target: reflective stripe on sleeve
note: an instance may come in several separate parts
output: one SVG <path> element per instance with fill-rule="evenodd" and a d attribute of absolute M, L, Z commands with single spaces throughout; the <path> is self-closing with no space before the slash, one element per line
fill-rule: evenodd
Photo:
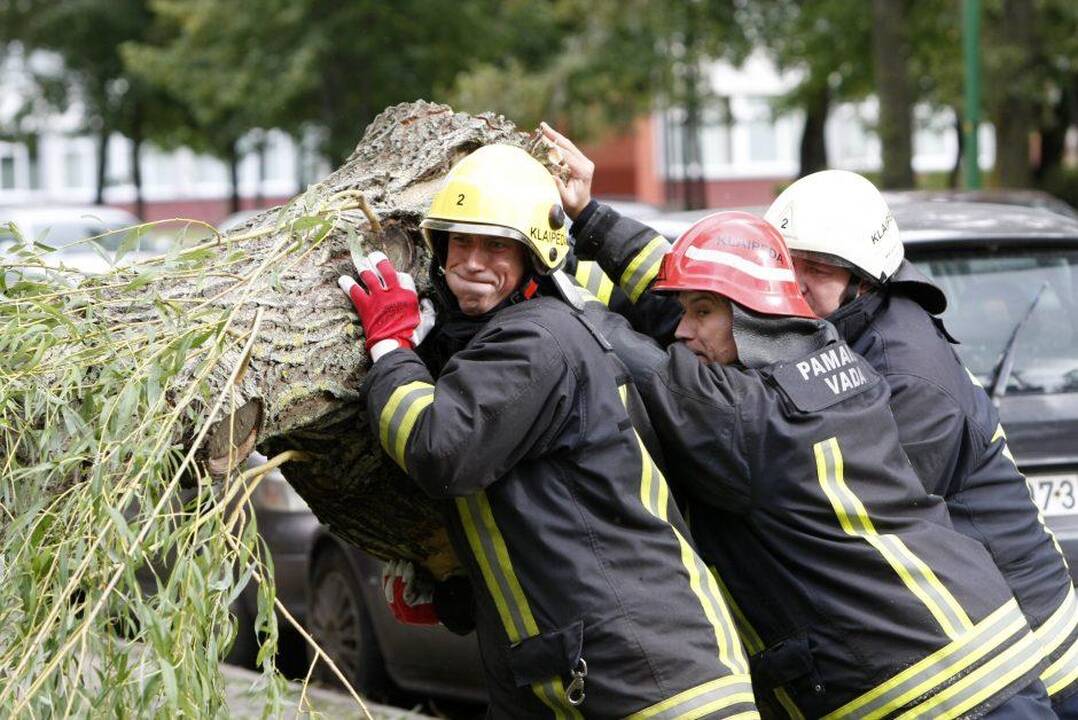
<path fill-rule="evenodd" d="M 663 236 L 656 236 L 641 250 L 633 257 L 620 278 L 619 285 L 634 304 L 637 300 L 658 273 L 663 256 L 672 248 L 670 244 Z"/>
<path fill-rule="evenodd" d="M 1034 630 L 1035 635 L 1041 643 L 1046 657 L 1051 658 L 1059 648 L 1074 632 L 1078 625 L 1078 601 L 1073 585 L 1071 585 L 1063 602 L 1052 614 L 1047 620 Z"/>
<path fill-rule="evenodd" d="M 930 698 L 899 716 L 899 720 L 912 720 L 929 717 L 945 720 L 961 717 L 967 711 L 978 706 L 1016 681 L 1038 665 L 1041 659 L 1041 648 L 1032 633 L 1027 633 L 1024 637 L 1001 653 Z"/>
<path fill-rule="evenodd" d="M 590 261 L 579 261 L 575 274 L 575 279 L 593 296 L 604 305 L 609 306 L 611 296 L 614 286 L 613 282 L 602 270 L 596 262 Z"/>
<path fill-rule="evenodd" d="M 669 488 L 661 472 L 655 465 L 641 439 L 634 429 L 634 433 L 641 455 L 641 472 L 640 499 L 646 510 L 652 515 L 668 524 L 679 545 L 682 565 L 688 573 L 690 588 L 700 603 L 706 617 L 712 626 L 715 634 L 721 664 L 735 676 L 748 673 L 748 660 L 738 639 L 733 621 L 712 574 L 683 535 L 668 521 Z M 627 386 L 621 385 L 619 391 L 622 401 L 627 406 Z"/>
<path fill-rule="evenodd" d="M 926 607 L 950 639 L 956 639 L 965 631 L 972 627 L 972 623 L 963 608 L 928 566 L 910 550 L 900 538 L 894 535 L 878 533 L 861 501 L 845 482 L 842 455 L 837 439 L 833 437 L 814 445 L 819 481 L 831 503 L 843 529 L 849 536 L 860 537 L 870 544 L 885 558 L 907 587 Z"/>
<path fill-rule="evenodd" d="M 382 446 L 401 468 L 407 470 L 405 456 L 405 452 L 410 434 L 421 412 L 433 402 L 434 388 L 432 384 L 420 381 L 415 381 L 396 388 L 390 396 L 380 415 L 379 422 L 379 438 Z"/>
<path fill-rule="evenodd" d="M 1038 521 L 1051 540 L 1069 575 L 1069 564 L 1054 532 L 1048 525 L 1038 503 L 1031 483 L 1018 469 L 1012 453 L 1009 448 L 1004 430 L 1000 422 L 990 442 L 994 443 L 1001 438 L 1003 443 L 1001 454 L 1011 462 L 1015 469 L 1025 480 L 1030 499 L 1036 509 Z"/>
<path fill-rule="evenodd" d="M 968 669 L 987 658 L 1009 658 L 1020 665 L 1024 664 L 1025 656 L 1024 643 L 1033 636 L 1016 601 L 1012 599 L 955 640 L 893 677 L 826 716 L 825 720 L 856 718 L 860 720 L 876 720 L 887 717 L 916 699 L 932 693 L 933 689 L 946 686 L 957 677 L 965 678 L 973 675 Z M 1012 666 L 1006 660 L 996 675 L 988 672 L 985 676 L 996 691 L 1006 686 L 1003 677 Z M 997 649 L 1017 637 L 1022 639 L 1001 651 Z M 917 707 L 924 707 L 931 699 Z"/>
<path fill-rule="evenodd" d="M 456 505 L 469 546 L 479 565 L 486 586 L 492 597 L 510 642 L 514 643 L 539 634 L 537 624 L 511 562 L 506 544 L 495 519 L 485 492 L 481 491 L 469 496 L 456 498 Z M 553 711 L 556 719 L 581 720 L 582 714 L 568 702 L 563 682 L 559 676 L 550 679 L 533 683 L 531 687 L 536 696 Z"/>
<path fill-rule="evenodd" d="M 1063 603 L 1043 624 L 1033 631 L 1041 644 L 1044 656 L 1049 660 L 1049 665 L 1041 675 L 1041 679 L 1048 691 L 1049 695 L 1055 695 L 1071 686 L 1078 678 L 1078 637 L 1074 637 L 1078 622 L 1078 599 L 1072 584 Z M 1059 653 L 1061 646 L 1069 640 L 1069 644 Z"/>
<path fill-rule="evenodd" d="M 741 674 L 722 677 L 696 686 L 628 716 L 625 720 L 693 720 L 726 711 L 722 716 L 732 720 L 736 718 L 760 718 L 755 708 L 751 682 L 748 675 Z"/>

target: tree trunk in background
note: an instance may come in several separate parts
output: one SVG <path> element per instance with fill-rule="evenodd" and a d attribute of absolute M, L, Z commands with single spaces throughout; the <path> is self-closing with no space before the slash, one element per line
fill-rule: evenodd
<path fill-rule="evenodd" d="M 227 162 L 229 170 L 230 184 L 230 213 L 237 213 L 241 208 L 241 204 L 239 182 L 239 171 L 240 155 L 238 147 L 238 141 L 231 143 L 227 157 Z"/>
<path fill-rule="evenodd" d="M 1005 64 L 1000 81 L 1004 89 L 1003 96 L 995 117 L 997 167 L 1000 187 L 1029 187 L 1033 183 L 1029 155 L 1029 140 L 1033 125 L 1033 106 L 1026 94 L 1028 80 L 1024 77 L 1029 69 L 1032 53 L 1033 4 L 1027 0 L 1004 0 L 1002 22 L 1004 47 L 1013 59 Z"/>
<path fill-rule="evenodd" d="M 954 124 L 957 140 L 957 151 L 954 164 L 948 175 L 948 187 L 952 189 L 958 189 L 960 182 L 963 158 L 965 147 L 965 139 L 963 129 L 963 117 L 959 109 L 956 106 L 953 110 L 955 114 L 955 120 Z"/>
<path fill-rule="evenodd" d="M 1075 100 L 1073 88 L 1076 82 L 1072 82 L 1062 87 L 1060 97 L 1054 106 L 1050 108 L 1051 124 L 1040 128 L 1041 145 L 1039 162 L 1034 171 L 1034 177 L 1038 184 L 1062 166 L 1065 149 L 1065 139 L 1067 131 L 1074 119 L 1073 110 Z"/>
<path fill-rule="evenodd" d="M 106 183 L 107 173 L 107 155 L 108 143 L 110 132 L 108 128 L 104 127 L 99 130 L 97 138 L 96 174 L 95 183 L 95 204 L 100 205 L 104 203 L 104 191 Z"/>
<path fill-rule="evenodd" d="M 132 170 L 132 182 L 135 194 L 134 208 L 136 216 L 141 220 L 145 220 L 145 206 L 142 188 L 142 178 L 140 160 L 143 141 L 142 113 L 141 102 L 136 100 L 134 110 L 135 116 L 132 128 L 130 159 Z"/>
<path fill-rule="evenodd" d="M 799 161 L 799 178 L 810 174 L 827 168 L 827 155 L 825 129 L 830 107 L 830 90 L 824 85 L 805 107 L 806 116 L 800 144 Z"/>
<path fill-rule="evenodd" d="M 436 505 L 385 456 L 367 420 L 360 416 L 359 389 L 369 365 L 352 307 L 335 282 L 341 274 L 353 274 L 349 236 L 362 245 L 363 252 L 382 249 L 400 271 L 412 273 L 422 296 L 429 294 L 429 258 L 418 225 L 446 173 L 459 158 L 482 145 L 499 142 L 525 147 L 549 167 L 561 160 L 500 116 L 453 113 L 450 107 L 420 101 L 391 107 L 376 118 L 344 165 L 289 204 L 286 210 L 267 211 L 227 234 L 210 250 L 217 259 L 238 257 L 222 272 L 194 272 L 189 281 L 151 282 L 132 292 L 105 283 L 100 300 L 109 312 L 100 320 L 112 330 L 157 317 L 161 296 L 173 303 L 197 301 L 237 314 L 233 325 L 241 339 L 260 311 L 263 317 L 241 380 L 229 385 L 229 372 L 241 361 L 243 341 L 234 341 L 206 381 L 212 395 L 229 392 L 234 413 L 221 412 L 196 457 L 207 467 L 223 474 L 230 457 L 244 459 L 253 445 L 270 457 L 287 450 L 301 450 L 309 460 L 284 464 L 283 473 L 321 521 L 340 537 L 382 557 L 407 557 L 422 561 L 439 577 L 455 566 Z M 326 239 L 315 247 L 289 223 L 302 219 L 308 232 L 316 215 L 333 224 Z M 271 274 L 241 286 L 240 280 L 266 258 L 281 253 Z M 356 206 L 361 193 L 380 217 L 380 234 Z M 178 442 L 190 445 L 191 426 L 198 417 L 173 430 Z M 182 372 L 193 374 L 190 359 Z M 176 322 L 192 322 L 181 315 Z"/>
<path fill-rule="evenodd" d="M 907 4 L 905 0 L 873 0 L 873 53 L 874 77 L 879 103 L 878 135 L 880 139 L 883 164 L 880 183 L 881 187 L 890 189 L 914 187 L 914 178 L 912 168 L 912 92 L 908 69 L 910 49 L 905 33 Z"/>

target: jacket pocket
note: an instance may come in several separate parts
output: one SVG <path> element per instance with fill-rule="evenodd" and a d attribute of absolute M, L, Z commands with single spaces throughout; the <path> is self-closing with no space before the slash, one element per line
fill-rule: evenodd
<path fill-rule="evenodd" d="M 516 687 L 526 687 L 535 682 L 568 675 L 575 668 L 581 657 L 583 642 L 583 622 L 578 620 L 568 626 L 522 640 L 510 646 L 508 654 L 509 665 Z"/>
<path fill-rule="evenodd" d="M 794 684 L 799 688 L 818 694 L 825 691 L 811 652 L 807 635 L 803 632 L 787 638 L 767 648 L 753 657 L 750 661 L 754 687 L 759 694 L 768 693 L 778 687 Z"/>

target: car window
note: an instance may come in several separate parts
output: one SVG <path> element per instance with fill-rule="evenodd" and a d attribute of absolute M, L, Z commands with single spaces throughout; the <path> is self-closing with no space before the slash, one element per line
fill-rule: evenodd
<path fill-rule="evenodd" d="M 1078 392 L 1078 249 L 1045 248 L 1015 249 L 985 247 L 911 254 L 911 259 L 946 292 L 949 307 L 943 317 L 951 334 L 960 341 L 957 351 L 970 371 L 986 384 L 991 381 L 1002 353 L 1016 325 L 1026 313 L 1042 285 L 1047 285 L 1034 311 L 1018 336 L 1014 368 L 1007 389 L 1007 394 Z"/>

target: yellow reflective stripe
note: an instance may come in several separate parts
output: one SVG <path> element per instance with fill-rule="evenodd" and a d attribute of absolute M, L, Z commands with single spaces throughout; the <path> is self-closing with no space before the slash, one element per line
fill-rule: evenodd
<path fill-rule="evenodd" d="M 639 297 L 658 273 L 663 256 L 670 250 L 670 243 L 662 236 L 656 236 L 640 251 L 634 256 L 621 276 L 619 283 L 624 292 L 628 295 L 631 301 L 635 303 Z"/>
<path fill-rule="evenodd" d="M 1035 667 L 1041 660 L 1040 647 L 1032 633 L 1026 633 L 1020 640 L 990 660 L 922 703 L 899 716 L 899 720 L 911 720 L 928 717 L 940 720 L 948 720 L 959 717 L 1005 689 Z"/>
<path fill-rule="evenodd" d="M 734 674 L 748 673 L 748 661 L 740 644 L 737 639 L 733 621 L 710 572 L 691 545 L 674 525 L 669 524 L 668 510 L 669 502 L 669 488 L 662 473 L 655 465 L 642 440 L 634 428 L 634 433 L 641 456 L 640 499 L 645 509 L 652 515 L 667 523 L 679 544 L 681 561 L 689 576 L 690 588 L 700 603 L 706 618 L 714 629 L 720 662 Z M 622 385 L 617 388 L 623 404 L 628 407 L 628 385 Z"/>
<path fill-rule="evenodd" d="M 1001 453 L 1015 466 L 1015 470 L 1022 476 L 1026 483 L 1027 489 L 1030 495 L 1030 499 L 1037 511 L 1038 521 L 1051 540 L 1065 567 L 1069 570 L 1069 564 L 1054 532 L 1048 525 L 1039 505 L 1036 500 L 1036 496 L 1032 485 L 1018 469 L 1017 464 L 1009 448 L 1004 430 L 1000 422 L 992 438 L 991 443 L 1002 438 L 1004 444 Z"/>
<path fill-rule="evenodd" d="M 379 436 L 380 442 L 386 452 L 406 471 L 405 452 L 408 438 L 421 411 L 430 405 L 433 400 L 434 386 L 423 381 L 416 381 L 396 388 L 390 396 L 379 417 Z"/>
<path fill-rule="evenodd" d="M 837 438 L 833 437 L 814 445 L 819 482 L 832 505 L 843 529 L 848 535 L 861 538 L 868 542 L 885 558 L 907 587 L 925 606 L 952 640 L 973 626 L 966 612 L 929 567 L 909 549 L 899 537 L 891 534 L 879 534 L 860 500 L 845 482 L 843 461 Z"/>
<path fill-rule="evenodd" d="M 577 281 L 593 297 L 604 305 L 609 306 L 610 299 L 614 285 L 611 279 L 607 276 L 595 261 L 579 261 L 574 276 Z"/>
<path fill-rule="evenodd" d="M 782 706 L 787 712 L 792 720 L 804 720 L 804 716 L 784 688 L 780 687 L 774 690 L 774 694 Z"/>
<path fill-rule="evenodd" d="M 583 716 L 577 708 L 568 703 L 564 686 L 560 676 L 547 681 L 533 683 L 531 687 L 534 694 L 553 711 L 556 720 L 582 720 Z"/>
<path fill-rule="evenodd" d="M 754 655 L 764 650 L 766 646 L 760 636 L 751 625 L 732 595 L 714 566 L 708 566 L 711 573 L 718 587 L 722 597 L 733 615 L 737 629 L 742 641 L 750 655 Z"/>
<path fill-rule="evenodd" d="M 485 492 L 481 491 L 470 496 L 457 498 L 456 503 L 469 544 L 479 564 L 484 580 L 497 608 L 510 641 L 515 642 L 538 634 L 538 628 L 511 563 L 505 543 L 495 521 Z"/>
<path fill-rule="evenodd" d="M 1068 687 L 1078 679 L 1078 642 L 1071 644 L 1064 654 L 1054 662 L 1042 673 L 1041 678 L 1048 691 L 1049 695 L 1053 695 Z"/>
<path fill-rule="evenodd" d="M 1028 633 L 1028 624 L 1016 601 L 1011 599 L 980 622 L 964 635 L 838 709 L 825 716 L 825 720 L 852 718 L 860 720 L 875 720 L 886 717 L 915 699 L 946 683 L 994 652 L 998 647 L 1019 633 Z"/>
<path fill-rule="evenodd" d="M 760 636 L 748 620 L 732 595 L 714 566 L 708 566 L 711 574 L 719 589 L 723 599 L 733 615 L 739 636 L 750 655 L 754 655 L 765 650 L 765 644 Z M 779 687 L 772 690 L 779 702 L 793 720 L 804 720 L 804 716 L 784 688 Z"/>
<path fill-rule="evenodd" d="M 1067 640 L 1078 626 L 1078 600 L 1076 596 L 1074 586 L 1070 584 L 1066 598 L 1047 620 L 1034 630 L 1035 635 L 1041 643 L 1046 657 L 1050 658 L 1065 640 Z"/>
<path fill-rule="evenodd" d="M 416 381 L 398 387 L 392 392 L 386 404 L 382 409 L 379 420 L 379 437 L 381 445 L 389 452 L 392 446 L 389 440 L 389 432 L 392 419 L 403 399 L 415 390 L 428 388 L 433 391 L 434 386 L 429 383 Z"/>
<path fill-rule="evenodd" d="M 754 702 L 750 677 L 746 674 L 738 674 L 715 679 L 686 690 L 653 705 L 629 715 L 625 720 L 688 720 L 699 718 L 737 704 Z M 759 718 L 758 713 L 754 709 L 748 708 L 746 710 L 730 717 Z"/>
<path fill-rule="evenodd" d="M 407 410 L 404 416 L 397 434 L 394 449 L 394 457 L 402 469 L 407 470 L 407 466 L 405 452 L 410 434 L 421 412 L 433 403 L 433 393 L 415 399 Z"/>

